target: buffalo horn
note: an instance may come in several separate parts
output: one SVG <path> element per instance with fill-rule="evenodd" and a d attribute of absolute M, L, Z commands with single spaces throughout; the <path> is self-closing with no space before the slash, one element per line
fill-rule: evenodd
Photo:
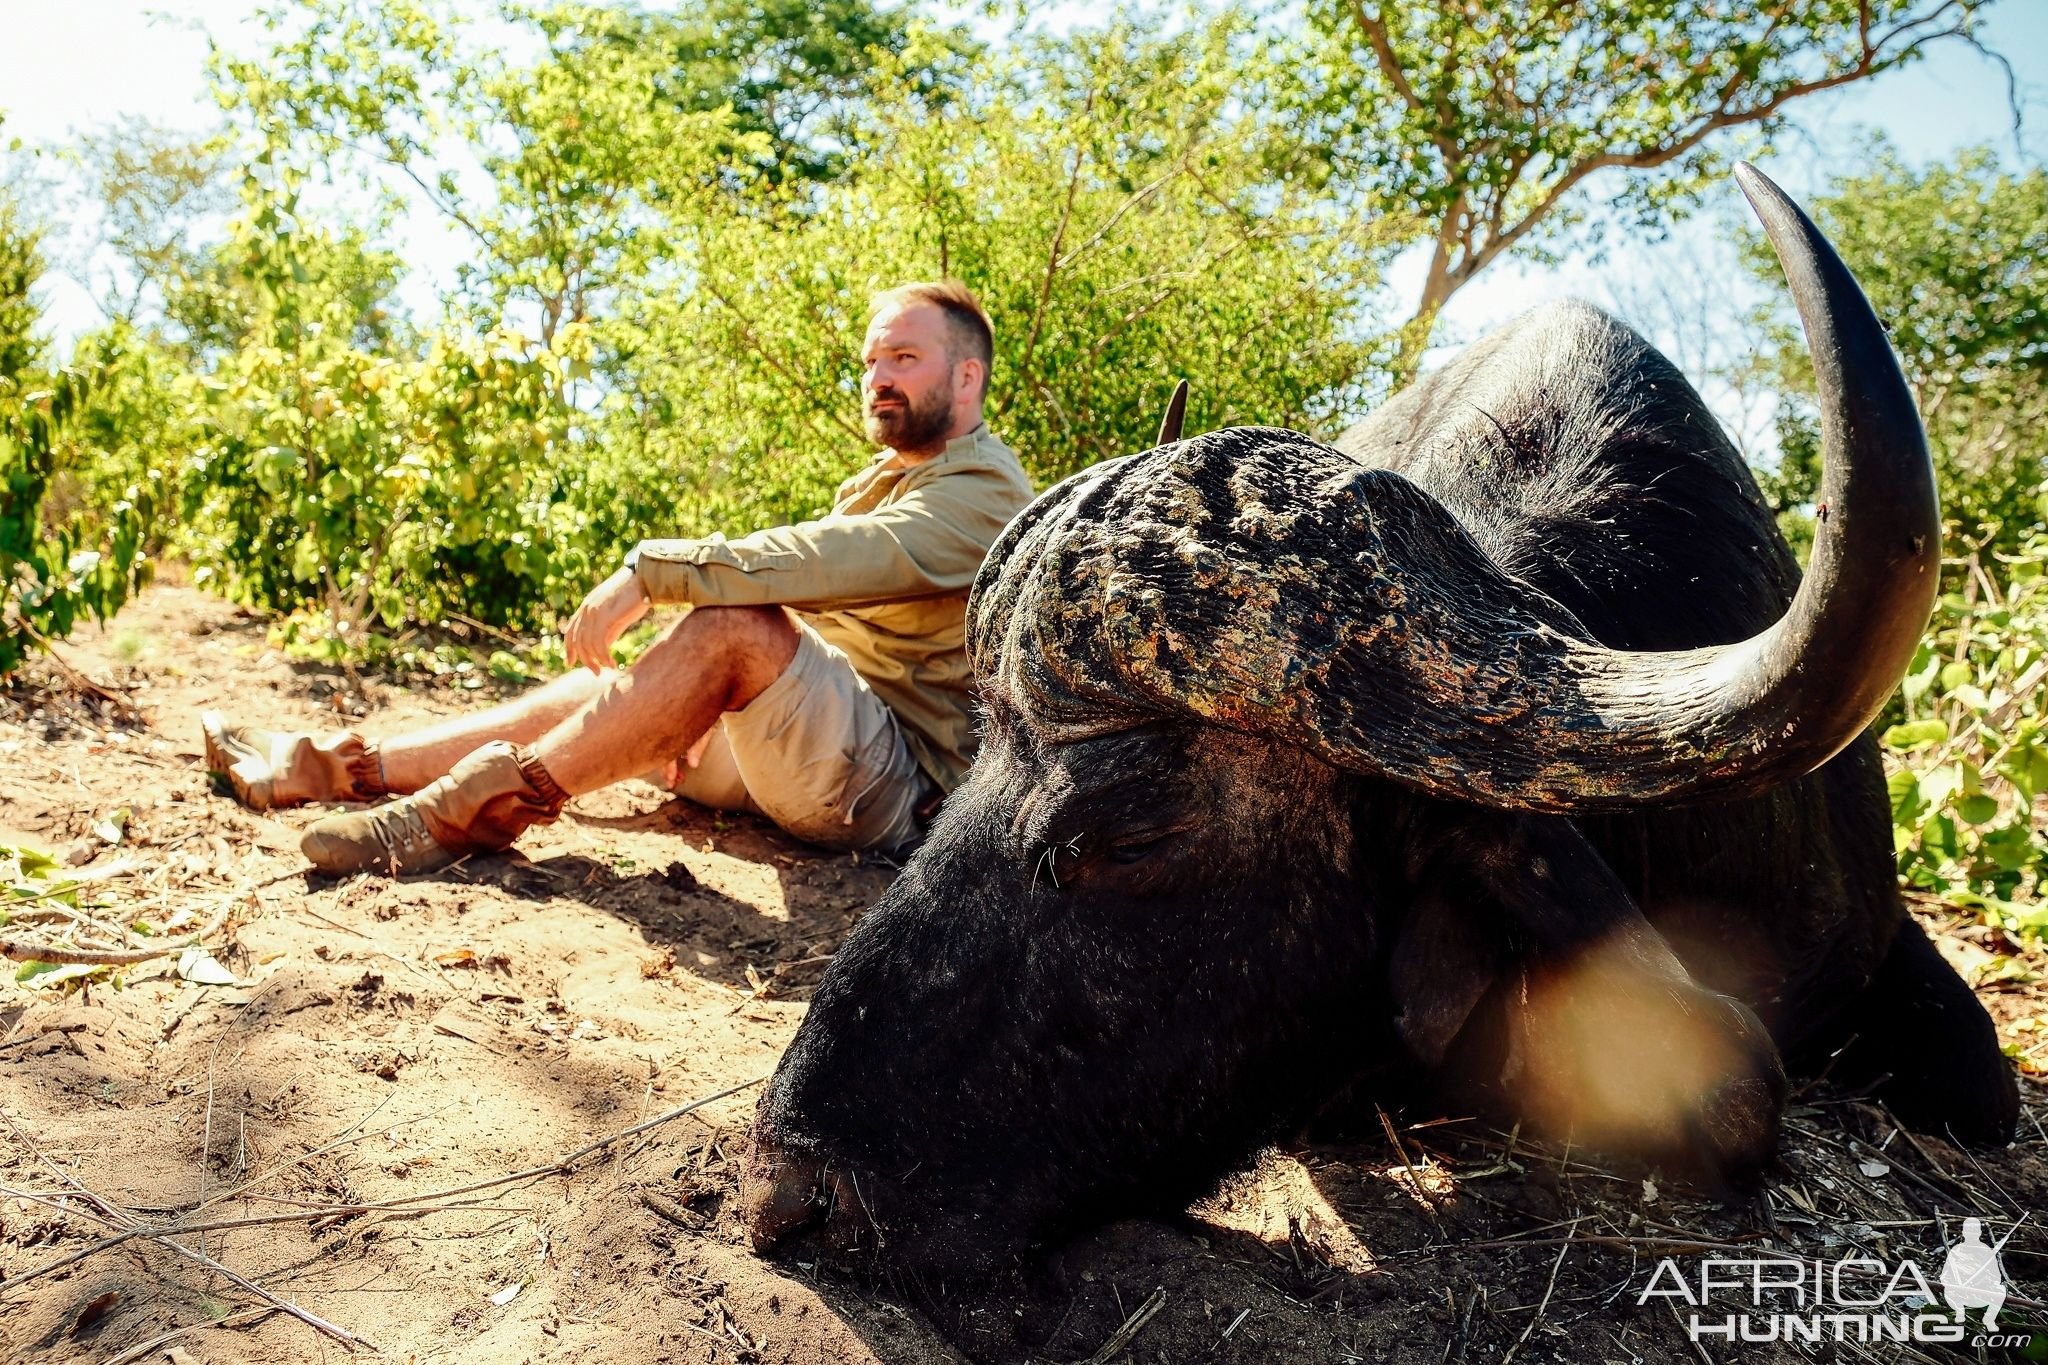
<path fill-rule="evenodd" d="M 1177 384 L 1170 398 L 1160 424 L 1154 446 L 1170 445 L 1181 440 L 1189 385 L 1183 378 Z"/>
<path fill-rule="evenodd" d="M 1746 641 L 1687 651 L 1629 652 L 1598 645 L 1566 609 L 1495 564 L 1440 502 L 1397 473 L 1369 468 L 1292 431 L 1226 430 L 1096 466 L 1052 490 L 1012 523 L 984 565 L 969 605 L 969 651 L 977 671 L 1057 730 L 1083 733 L 1175 715 L 1299 743 L 1341 767 L 1487 806 L 1568 813 L 1753 794 L 1816 769 L 1871 723 L 1909 660 L 1932 608 L 1939 562 L 1939 514 L 1920 421 L 1879 322 L 1847 269 L 1803 213 L 1762 175 L 1744 165 L 1736 174 L 1781 262 L 1813 352 L 1822 418 L 1826 517 L 1795 600 L 1779 622 Z"/>

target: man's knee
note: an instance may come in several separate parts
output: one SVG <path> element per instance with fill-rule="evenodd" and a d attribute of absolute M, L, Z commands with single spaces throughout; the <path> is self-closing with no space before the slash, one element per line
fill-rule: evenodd
<path fill-rule="evenodd" d="M 771 660 L 784 667 L 794 655 L 799 637 L 797 629 L 786 610 L 779 606 L 707 606 L 693 609 L 678 625 L 678 629 L 689 628 L 702 633 L 703 641 L 736 654 Z"/>
<path fill-rule="evenodd" d="M 695 608 L 675 624 L 656 646 L 680 651 L 695 659 L 717 659 L 730 681 L 732 696 L 727 709 L 738 709 L 778 677 L 794 658 L 800 637 L 795 623 L 781 606 L 708 606 Z"/>

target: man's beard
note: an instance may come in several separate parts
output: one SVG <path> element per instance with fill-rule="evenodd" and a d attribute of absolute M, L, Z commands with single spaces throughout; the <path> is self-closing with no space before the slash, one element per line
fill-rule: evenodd
<path fill-rule="evenodd" d="M 949 381 L 944 387 L 931 389 L 920 399 L 912 399 L 900 389 L 889 388 L 868 396 L 864 430 L 872 442 L 898 450 L 922 451 L 941 446 L 951 422 L 954 387 Z M 876 411 L 873 405 L 877 399 L 904 399 L 905 406 Z"/>

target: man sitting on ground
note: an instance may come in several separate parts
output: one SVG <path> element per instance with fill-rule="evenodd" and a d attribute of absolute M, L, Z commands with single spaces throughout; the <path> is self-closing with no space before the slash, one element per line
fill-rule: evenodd
<path fill-rule="evenodd" d="M 275 734 L 229 724 L 216 712 L 204 717 L 208 768 L 226 775 L 239 801 L 258 809 L 311 801 L 403 799 L 318 821 L 303 837 L 305 855 L 325 872 L 426 872 L 467 854 L 507 848 L 527 826 L 553 821 L 570 798 L 657 768 L 679 794 L 711 807 L 760 811 L 795 836 L 831 847 L 892 850 L 914 843 L 941 799 L 966 773 L 974 741 L 964 615 L 966 593 L 990 544 L 1033 494 L 1017 458 L 982 423 L 993 341 L 986 313 L 962 284 L 909 283 L 876 297 L 863 349 L 865 433 L 884 450 L 842 485 L 827 517 L 740 537 L 643 541 L 580 606 L 564 631 L 569 673 L 530 693 L 486 711 L 378 742 L 355 734 Z M 691 605 L 629 669 L 612 668 L 611 646 L 656 603 Z"/>

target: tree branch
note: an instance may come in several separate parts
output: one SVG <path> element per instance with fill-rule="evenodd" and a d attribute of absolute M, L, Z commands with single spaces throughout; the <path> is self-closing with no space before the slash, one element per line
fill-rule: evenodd
<path fill-rule="evenodd" d="M 744 340 L 765 362 L 792 385 L 811 407 L 814 413 L 826 416 L 843 431 L 856 440 L 865 440 L 865 433 L 847 421 L 835 406 L 828 408 L 819 400 L 809 385 L 766 346 L 743 311 L 707 276 L 702 281 L 703 288 L 734 316 Z"/>
<path fill-rule="evenodd" d="M 1424 106 L 1409 82 L 1392 47 L 1384 22 L 1376 16 L 1368 14 L 1362 0 L 1351 0 L 1351 7 L 1355 22 L 1366 36 L 1381 70 L 1403 102 L 1416 112 L 1424 112 Z"/>
<path fill-rule="evenodd" d="M 1449 122 L 1441 97 L 1433 107 L 1425 104 L 1411 85 L 1395 51 L 1383 19 L 1366 11 L 1362 0 L 1350 0 L 1354 20 L 1365 34 L 1380 69 L 1403 102 L 1414 112 L 1433 115 L 1435 122 L 1430 138 L 1445 159 L 1448 170 L 1463 165 L 1461 150 L 1444 129 Z"/>
<path fill-rule="evenodd" d="M 474 235 L 481 244 L 494 250 L 497 244 L 460 209 L 443 201 L 435 190 L 417 174 L 409 163 L 386 151 L 377 158 L 400 171 L 414 183 L 436 209 Z"/>
<path fill-rule="evenodd" d="M 1060 268 L 1063 240 L 1071 220 L 1086 156 L 1078 140 L 1074 150 L 1074 159 L 1060 219 L 1052 239 L 1044 272 L 1041 280 L 1012 395 L 1031 390 L 1031 371 L 1056 275 Z M 1092 112 L 1097 94 L 1091 89 L 1080 116 L 1085 120 Z M 1006 400 L 1002 410 L 1006 413 L 1010 402 Z"/>
<path fill-rule="evenodd" d="M 1960 0 L 1948 0 L 1930 14 L 1901 24 L 1871 43 L 1866 33 L 1860 37 L 1856 62 L 1841 71 L 1784 86 L 1757 104 L 1742 108 L 1730 107 L 1744 84 L 1739 72 L 1724 90 L 1715 110 L 1682 136 L 1661 145 L 1624 152 L 1606 151 L 1574 164 L 1557 180 L 1532 209 L 1511 226 L 1472 249 L 1453 269 L 1445 300 L 1493 260 L 1511 248 L 1553 210 L 1559 201 L 1589 175 L 1608 168 L 1644 170 L 1662 166 L 1690 152 L 1715 132 L 1765 121 L 1790 101 L 1845 85 L 1897 64 L 1925 43 L 1963 33 L 1959 27 L 1918 35 L 1903 50 L 1886 59 L 1884 49 L 1902 35 L 1924 27 L 1955 8 Z"/>
<path fill-rule="evenodd" d="M 1199 137 L 1189 143 L 1181 158 L 1172 168 L 1132 193 L 1086 240 L 1057 262 L 1057 268 L 1062 270 L 1070 268 L 1074 262 L 1100 242 L 1130 210 L 1140 205 L 1185 171 L 1188 159 L 1200 141 Z"/>
<path fill-rule="evenodd" d="M 1427 323 L 1464 284 L 1523 239 L 1556 209 L 1561 200 L 1589 176 L 1604 169 L 1650 170 L 1684 157 L 1717 132 L 1770 120 L 1789 102 L 1845 85 L 1896 66 L 1933 41 L 1956 36 L 1974 43 L 1957 11 L 1966 9 L 1965 0 L 1947 0 L 1882 32 L 1874 32 L 1871 4 L 1861 0 L 1852 55 L 1837 69 L 1763 90 L 1748 104 L 1738 102 L 1755 87 L 1754 70 L 1742 62 L 1710 100 L 1711 105 L 1665 140 L 1652 145 L 1605 149 L 1562 165 L 1532 206 L 1509 223 L 1505 212 L 1524 171 L 1535 159 L 1525 153 L 1510 159 L 1480 222 L 1466 193 L 1460 192 L 1440 217 L 1429 273 L 1411 323 Z M 1401 69 L 1385 24 L 1359 0 L 1350 0 L 1350 13 L 1371 44 L 1379 68 L 1411 110 L 1427 114 L 1426 106 Z M 1782 24 L 1783 10 L 1773 12 L 1751 47 L 1762 48 Z M 1456 168 L 1463 153 L 1440 132 L 1432 138 Z M 1519 103 L 1496 72 L 1497 95 L 1507 107 Z"/>

